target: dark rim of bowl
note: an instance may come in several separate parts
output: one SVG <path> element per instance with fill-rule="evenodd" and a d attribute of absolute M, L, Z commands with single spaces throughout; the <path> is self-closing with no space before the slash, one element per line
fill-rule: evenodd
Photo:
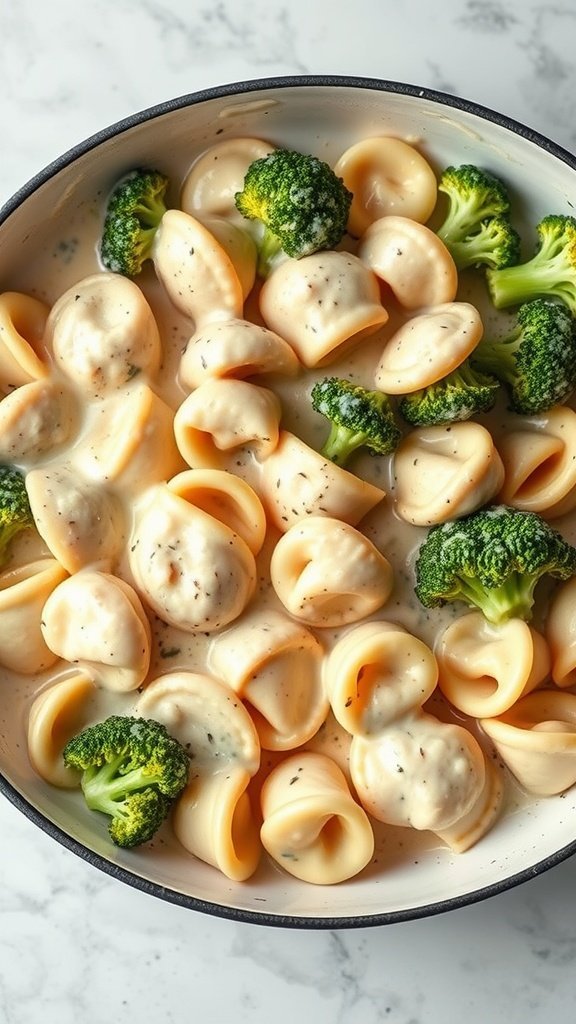
<path fill-rule="evenodd" d="M 275 914 L 214 904 L 163 886 L 113 862 L 93 851 L 65 832 L 32 804 L 0 773 L 0 791 L 34 824 L 80 858 L 112 877 L 148 894 L 182 907 L 240 922 L 288 928 L 323 929 L 359 928 L 404 922 L 434 916 L 486 900 L 534 878 L 558 865 L 576 853 L 576 840 L 540 861 L 500 881 L 459 896 L 410 909 L 344 917 L 305 917 Z M 81 156 L 127 130 L 168 113 L 210 100 L 249 94 L 263 90 L 302 87 L 356 88 L 409 96 L 435 102 L 446 107 L 472 114 L 507 129 L 560 160 L 576 171 L 576 156 L 538 132 L 513 119 L 474 102 L 443 92 L 400 82 L 352 76 L 303 75 L 274 77 L 236 82 L 187 94 L 142 110 L 103 129 L 67 151 L 35 175 L 0 208 L 0 226 L 31 195 L 42 185 Z"/>

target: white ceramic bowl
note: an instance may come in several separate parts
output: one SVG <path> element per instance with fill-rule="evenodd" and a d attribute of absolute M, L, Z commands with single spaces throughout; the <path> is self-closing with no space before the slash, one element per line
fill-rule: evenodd
<path fill-rule="evenodd" d="M 21 189 L 0 212 L 0 281 L 4 290 L 29 280 L 34 261 L 59 240 L 73 239 L 76 215 L 130 167 L 160 163 L 181 179 L 194 156 L 215 141 L 234 135 L 257 136 L 301 150 L 307 140 L 310 150 L 329 160 L 336 158 L 352 139 L 382 133 L 417 139 L 437 169 L 449 163 L 468 162 L 487 166 L 515 183 L 523 202 L 516 215 L 530 227 L 547 212 L 571 212 L 576 201 L 576 159 L 548 140 L 504 116 L 450 96 L 407 85 L 366 79 L 297 77 L 234 84 L 175 99 L 109 127 L 62 156 Z M 355 880 L 332 887 L 308 886 L 265 864 L 248 883 L 233 883 L 208 866 L 183 853 L 176 843 L 147 850 L 123 851 L 113 848 L 81 801 L 43 783 L 29 767 L 20 723 L 0 712 L 0 789 L 25 815 L 69 849 L 111 875 L 156 896 L 196 910 L 256 923 L 318 928 L 374 925 L 427 916 L 493 896 L 561 862 L 575 851 L 576 787 L 561 798 L 549 798 L 504 815 L 491 833 L 464 855 L 456 856 L 408 830 L 394 830 L 378 850 L 378 862 Z"/>

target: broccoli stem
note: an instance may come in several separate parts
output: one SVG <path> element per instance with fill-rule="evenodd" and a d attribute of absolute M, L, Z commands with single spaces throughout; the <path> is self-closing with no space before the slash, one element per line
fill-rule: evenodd
<path fill-rule="evenodd" d="M 476 606 L 492 624 L 498 624 L 510 618 L 520 618 L 527 622 L 531 618 L 534 599 L 534 592 L 539 576 L 529 576 L 514 572 L 500 587 L 488 588 L 475 579 L 459 577 L 460 595 L 463 600 Z"/>
<path fill-rule="evenodd" d="M 269 228 L 265 226 L 263 235 L 258 244 L 258 261 L 257 272 L 260 277 L 265 278 L 269 275 L 273 261 L 277 256 L 281 250 L 281 244 L 279 239 Z"/>
<path fill-rule="evenodd" d="M 561 283 L 562 277 L 559 260 L 551 260 L 539 263 L 534 260 L 529 263 L 519 264 L 488 272 L 489 289 L 493 303 L 499 309 L 512 305 L 520 304 L 538 295 L 561 294 Z"/>
<path fill-rule="evenodd" d="M 340 465 L 344 465 L 355 451 L 365 443 L 366 439 L 366 432 L 355 432 L 347 428 L 336 423 L 332 423 L 329 435 L 324 445 L 321 450 L 322 455 L 333 462 Z"/>
<path fill-rule="evenodd" d="M 94 810 L 99 810 L 111 815 L 116 815 L 119 811 L 119 801 L 123 800 L 128 793 L 137 791 L 153 784 L 155 780 L 144 768 L 133 769 L 125 774 L 119 774 L 121 768 L 126 756 L 122 751 L 117 757 L 101 766 L 88 768 L 83 775 L 82 787 L 87 805 Z"/>
<path fill-rule="evenodd" d="M 515 380 L 517 373 L 516 353 L 521 343 L 521 333 L 519 329 L 516 335 L 512 335 L 504 341 L 498 342 L 481 341 L 470 357 L 472 364 L 487 373 L 494 375 L 500 380 L 511 382 Z"/>

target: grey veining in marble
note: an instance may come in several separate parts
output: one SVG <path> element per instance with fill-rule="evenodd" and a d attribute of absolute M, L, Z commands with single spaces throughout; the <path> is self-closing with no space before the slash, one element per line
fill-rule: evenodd
<path fill-rule="evenodd" d="M 313 1020 L 319 1024 L 454 1024 L 540 1024 L 573 1018 L 576 1008 L 576 864 L 568 862 L 514 891 L 451 914 L 383 929 L 325 933 L 264 929 L 193 914 L 130 889 L 88 866 L 31 825 L 6 800 L 0 800 L 0 1024 L 179 1024 L 190 1021 L 243 1024 L 273 1020 L 275 1024 Z M 575 148 L 576 10 L 573 1 L 450 0 L 434 5 L 422 0 L 315 0 L 251 0 L 250 5 L 230 0 L 94 0 L 90 5 L 71 0 L 2 0 L 0 7 L 0 62 L 3 83 L 0 101 L 0 201 L 59 153 L 103 126 L 160 100 L 221 83 L 261 76 L 307 73 L 339 73 L 401 80 L 450 92 L 505 112 L 567 146 Z"/>

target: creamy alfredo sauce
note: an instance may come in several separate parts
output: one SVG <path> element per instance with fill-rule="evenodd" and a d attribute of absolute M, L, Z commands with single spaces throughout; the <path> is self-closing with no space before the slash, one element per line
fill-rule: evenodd
<path fill-rule="evenodd" d="M 389 600 L 371 618 L 400 624 L 433 648 L 444 627 L 464 610 L 460 604 L 429 612 L 421 607 L 414 594 L 414 559 L 426 530 L 406 524 L 394 511 L 394 485 L 391 459 L 358 455 L 346 468 L 387 492 L 387 497 L 360 523 L 360 529 L 388 559 L 394 570 L 394 586 Z M 322 445 L 328 430 L 326 422 L 311 410 L 309 398 L 312 382 L 327 375 L 342 376 L 371 387 L 385 340 L 403 320 L 384 298 L 391 315 L 386 325 L 324 369 L 302 370 L 297 378 L 266 376 L 255 381 L 274 390 L 282 403 L 282 426 L 317 450 Z M 99 225 L 91 213 L 74 225 L 74 237 L 57 241 L 52 250 L 10 287 L 36 296 L 52 305 L 68 287 L 100 269 L 95 254 Z M 149 264 L 137 281 L 152 307 L 162 338 L 162 363 L 158 373 L 149 379 L 153 390 L 175 412 L 188 392 L 178 381 L 178 365 L 194 326 L 174 309 Z M 151 612 L 152 656 L 148 680 L 175 671 L 208 671 L 215 634 L 185 632 L 165 623 Z M 2 717 L 7 731 L 15 731 L 24 743 L 25 725 L 31 701 L 47 682 L 70 673 L 70 667 L 61 663 L 34 678 L 22 677 L 3 669 Z M 102 405 L 84 402 L 80 388 L 75 395 L 80 428 L 72 443 L 61 445 L 38 459 L 20 461 L 24 470 L 40 467 L 45 470 L 71 462 L 80 466 L 89 455 L 91 439 L 102 417 Z M 128 557 L 135 514 L 146 501 L 149 491 L 134 478 L 129 493 L 120 494 L 120 534 L 123 541 L 113 570 L 130 584 L 135 584 Z M 270 527 L 265 544 L 257 557 L 257 588 L 249 609 L 283 609 L 269 581 L 270 554 L 280 534 Z M 347 761 L 347 743 L 331 715 L 307 747 L 328 753 L 345 768 Z M 118 693 L 102 689 L 94 690 L 92 716 L 95 721 L 113 712 L 130 713 L 138 701 L 138 693 Z M 461 276 L 458 298 L 477 304 L 485 319 L 485 334 L 496 329 L 497 320 L 473 274 Z M 9 566 L 19 565 L 49 551 L 31 531 L 13 543 Z M 229 468 L 250 483 L 256 483 L 262 470 L 249 448 L 234 451 Z M 510 421 L 502 398 L 490 415 L 480 418 L 496 437 L 507 431 Z M 127 391 L 147 380 L 144 372 L 131 384 L 107 398 L 105 417 L 122 416 Z M 450 710 L 437 692 L 426 708 L 442 720 L 460 722 L 464 717 Z M 230 181 L 223 165 L 221 178 L 216 167 L 210 184 L 211 201 L 220 193 L 230 195 Z M 312 629 L 327 654 L 344 630 Z M 255 290 L 246 303 L 244 317 L 260 322 Z M 261 774 L 265 775 L 278 756 L 263 750 Z M 509 806 L 516 806 L 523 796 L 512 782 L 508 788 Z M 567 519 L 556 524 L 569 540 L 576 535 L 576 529 Z M 546 604 L 547 587 L 541 586 L 535 623 Z M 70 383 L 53 364 L 52 376 L 55 381 L 63 380 L 70 390 Z M 434 847 L 438 841 L 430 835 L 422 841 Z M 473 722 L 471 730 L 484 742 Z M 101 568 L 110 569 L 105 557 Z"/>

